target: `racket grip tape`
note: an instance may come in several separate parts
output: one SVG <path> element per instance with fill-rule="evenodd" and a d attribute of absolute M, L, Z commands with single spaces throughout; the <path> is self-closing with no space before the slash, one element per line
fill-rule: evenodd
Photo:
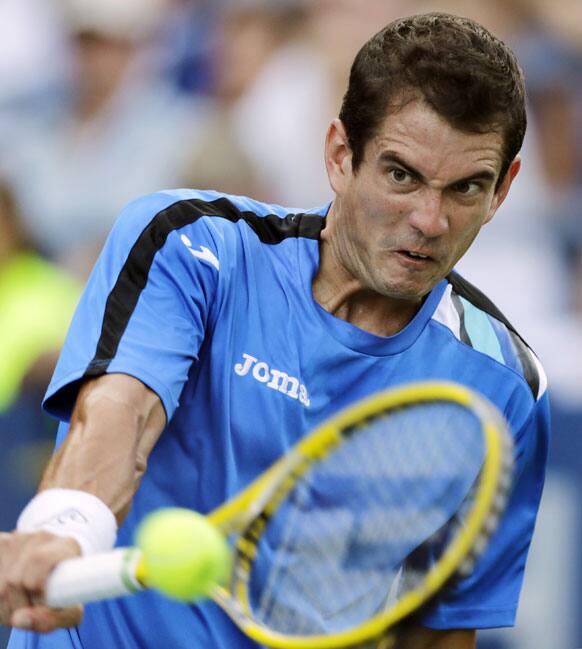
<path fill-rule="evenodd" d="M 112 551 L 63 561 L 56 567 L 47 580 L 45 587 L 45 603 L 50 607 L 58 608 L 76 604 L 81 604 L 111 598 L 123 596 L 143 589 L 144 587 L 138 580 L 136 576 L 142 553 L 136 548 L 119 548 Z"/>

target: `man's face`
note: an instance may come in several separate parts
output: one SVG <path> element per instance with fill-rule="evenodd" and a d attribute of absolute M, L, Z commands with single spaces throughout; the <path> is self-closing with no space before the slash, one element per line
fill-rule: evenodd
<path fill-rule="evenodd" d="M 333 234 L 330 239 L 337 260 L 346 273 L 346 279 L 355 280 L 365 289 L 396 299 L 417 303 L 449 272 L 470 246 L 483 224 L 489 221 L 504 198 L 520 163 L 515 160 L 500 188 L 495 189 L 502 163 L 502 135 L 496 132 L 473 134 L 456 130 L 422 101 L 414 100 L 387 116 L 378 133 L 367 145 L 362 163 L 354 175 L 342 123 L 337 121 L 330 127 L 326 148 L 329 176 L 337 197 L 333 207 Z"/>

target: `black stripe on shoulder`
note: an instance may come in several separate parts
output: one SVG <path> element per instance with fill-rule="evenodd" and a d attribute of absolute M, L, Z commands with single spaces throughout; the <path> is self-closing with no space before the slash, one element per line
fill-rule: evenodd
<path fill-rule="evenodd" d="M 539 371 L 532 357 L 533 352 L 531 348 L 492 301 L 476 287 L 453 270 L 447 278 L 455 293 L 465 298 L 475 306 L 498 320 L 506 326 L 523 369 L 524 377 L 536 400 L 539 392 L 540 384 Z"/>
<path fill-rule="evenodd" d="M 277 244 L 288 238 L 305 238 L 317 240 L 320 238 L 320 234 L 325 224 L 325 217 L 312 214 L 289 214 L 283 217 L 272 214 L 265 216 L 259 216 L 250 212 L 242 212 L 241 215 L 244 220 L 253 230 L 264 244 Z"/>
<path fill-rule="evenodd" d="M 116 354 L 121 339 L 140 296 L 147 283 L 149 272 L 156 254 L 164 245 L 170 233 L 204 217 L 221 217 L 233 222 L 244 220 L 258 236 L 261 242 L 268 244 L 277 244 L 290 237 L 318 239 L 325 224 L 325 218 L 314 214 L 288 214 L 284 218 L 272 213 L 262 217 L 250 211 L 241 211 L 227 198 L 222 197 L 213 201 L 194 199 L 180 200 L 156 214 L 142 232 L 134 244 L 107 299 L 100 336 L 95 353 L 85 372 L 84 377 L 98 376 L 105 373 L 109 364 Z"/>

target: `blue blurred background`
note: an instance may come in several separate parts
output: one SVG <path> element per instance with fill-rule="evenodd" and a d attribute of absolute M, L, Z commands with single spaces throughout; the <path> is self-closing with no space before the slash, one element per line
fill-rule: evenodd
<path fill-rule="evenodd" d="M 582 536 L 582 519 L 579 502 L 582 485 L 582 67 L 582 2 L 578 0 L 454 0 L 442 2 L 405 0 L 4 0 L 0 1 L 0 403 L 0 530 L 11 530 L 20 509 L 33 492 L 51 448 L 56 425 L 41 413 L 40 402 L 78 295 L 112 222 L 125 202 L 142 193 L 177 186 L 212 188 L 288 205 L 308 207 L 325 203 L 331 196 L 323 168 L 323 141 L 327 123 L 337 114 L 351 60 L 362 43 L 391 19 L 416 12 L 443 10 L 476 18 L 513 46 L 526 73 L 530 122 L 523 153 L 523 168 L 505 204 L 460 265 L 461 272 L 487 292 L 538 353 L 549 377 L 553 402 L 554 432 L 548 478 L 516 628 L 480 634 L 479 649 L 562 649 L 582 646 L 582 566 L 578 549 Z M 0 628 L 0 647 L 5 643 L 5 629 Z"/>

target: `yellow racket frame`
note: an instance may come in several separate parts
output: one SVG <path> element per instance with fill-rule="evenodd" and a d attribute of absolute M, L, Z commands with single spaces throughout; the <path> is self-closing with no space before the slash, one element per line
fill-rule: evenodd
<path fill-rule="evenodd" d="M 359 626 L 333 634 L 289 636 L 275 632 L 254 621 L 250 607 L 246 580 L 233 578 L 234 592 L 227 587 L 217 586 L 210 595 L 248 636 L 259 643 L 281 649 L 323 649 L 351 647 L 378 638 L 418 609 L 442 588 L 471 554 L 484 534 L 485 523 L 496 506 L 495 501 L 503 475 L 508 473 L 511 462 L 511 440 L 504 420 L 498 411 L 490 402 L 467 387 L 452 382 L 433 381 L 409 384 L 376 394 L 347 408 L 312 432 L 241 493 L 209 514 L 208 519 L 227 536 L 242 532 L 261 512 L 268 512 L 271 500 L 275 498 L 274 511 L 282 499 L 281 490 L 285 493 L 292 487 L 297 475 L 301 475 L 314 461 L 326 456 L 342 441 L 342 431 L 351 428 L 380 413 L 408 405 L 435 400 L 457 403 L 471 410 L 481 420 L 484 439 L 484 462 L 475 490 L 474 502 L 463 527 L 441 558 L 431 569 L 418 587 L 404 595 L 395 606 L 370 618 Z M 235 542 L 235 551 L 250 557 L 254 555 L 258 539 L 249 534 Z M 250 573 L 252 562 L 239 560 L 238 569 Z"/>

